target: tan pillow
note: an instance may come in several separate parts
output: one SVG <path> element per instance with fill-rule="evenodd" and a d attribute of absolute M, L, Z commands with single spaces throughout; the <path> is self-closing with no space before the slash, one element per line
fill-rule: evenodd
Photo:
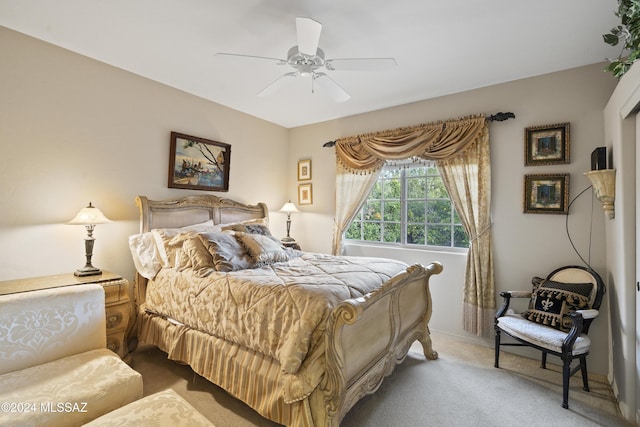
<path fill-rule="evenodd" d="M 288 261 L 290 256 L 280 242 L 274 237 L 257 234 L 252 234 L 240 232 L 236 232 L 236 237 L 247 250 L 251 257 L 259 267 L 260 266 L 267 265 L 272 263 Z"/>
<path fill-rule="evenodd" d="M 162 259 L 162 267 L 174 267 L 175 265 L 177 252 L 181 247 L 185 237 L 177 237 L 180 235 L 190 233 L 190 234 L 205 232 L 220 231 L 220 228 L 212 225 L 196 224 L 197 225 L 187 226 L 182 228 L 162 229 L 153 229 L 151 232 L 156 242 L 156 246 L 161 259 Z"/>
<path fill-rule="evenodd" d="M 213 257 L 201 240 L 198 235 L 194 235 L 194 236 L 184 241 L 182 247 L 182 251 L 189 263 L 185 263 L 184 268 L 192 268 L 198 277 L 205 277 L 216 271 L 214 267 Z"/>

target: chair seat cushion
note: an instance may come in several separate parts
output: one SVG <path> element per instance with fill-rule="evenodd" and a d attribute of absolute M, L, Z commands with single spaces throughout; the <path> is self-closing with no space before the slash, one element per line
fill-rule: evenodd
<path fill-rule="evenodd" d="M 85 425 L 92 427 L 116 427 L 125 426 L 148 427 L 214 427 L 214 425 L 171 388 L 151 395 L 111 412 L 96 419 Z"/>
<path fill-rule="evenodd" d="M 524 318 L 519 314 L 510 313 L 498 318 L 498 327 L 510 335 L 551 351 L 558 353 L 562 353 L 562 344 L 568 333 L 547 326 L 532 322 Z M 590 343 L 589 337 L 585 334 L 581 334 L 576 340 L 572 353 L 574 355 L 578 355 L 583 354 L 589 351 Z"/>
<path fill-rule="evenodd" d="M 0 402 L 15 406 L 15 411 L 0 411 L 0 426 L 66 426 L 82 424 L 142 397 L 143 387 L 141 375 L 123 362 L 116 354 L 104 348 L 85 352 L 20 370 L 0 375 Z"/>

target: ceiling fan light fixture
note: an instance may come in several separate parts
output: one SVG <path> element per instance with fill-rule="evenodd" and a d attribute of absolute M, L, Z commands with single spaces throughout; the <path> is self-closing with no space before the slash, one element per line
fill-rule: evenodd
<path fill-rule="evenodd" d="M 352 70 L 361 71 L 378 71 L 388 69 L 397 66 L 395 58 L 351 58 L 325 59 L 325 52 L 318 47 L 322 24 L 310 18 L 296 17 L 297 38 L 298 44 L 292 47 L 288 51 L 286 60 L 256 56 L 225 53 L 217 54 L 229 57 L 241 57 L 273 61 L 278 65 L 288 65 L 296 71 L 284 74 L 257 94 L 262 97 L 270 95 L 293 80 L 286 77 L 307 77 L 311 75 L 312 93 L 314 92 L 314 82 L 318 79 L 318 85 L 324 88 L 335 102 L 343 102 L 350 99 L 350 95 L 332 79 L 320 69 L 344 71 Z"/>

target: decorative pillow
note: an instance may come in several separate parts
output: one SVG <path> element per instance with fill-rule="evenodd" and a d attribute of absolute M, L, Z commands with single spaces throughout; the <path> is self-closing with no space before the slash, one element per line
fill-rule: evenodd
<path fill-rule="evenodd" d="M 208 276 L 215 271 L 214 264 L 212 256 L 207 249 L 198 235 L 195 235 L 185 240 L 180 251 L 182 255 L 178 257 L 178 259 L 183 258 L 184 260 L 179 266 L 177 262 L 176 268 L 183 269 L 190 268 L 194 270 L 197 277 L 204 277 Z"/>
<path fill-rule="evenodd" d="M 236 233 L 236 237 L 241 244 L 246 248 L 251 257 L 255 262 L 259 266 L 267 265 L 272 263 L 279 262 L 288 261 L 290 258 L 288 253 L 279 240 L 271 236 L 266 236 L 258 234 L 252 234 L 240 232 Z"/>
<path fill-rule="evenodd" d="M 572 322 L 568 314 L 577 310 L 585 309 L 589 309 L 589 297 L 593 288 L 593 283 L 565 283 L 545 280 L 536 287 L 534 282 L 534 287 L 529 309 L 521 315 L 527 319 L 534 322 L 555 328 L 562 331 L 567 332 L 571 329 Z"/>
<path fill-rule="evenodd" d="M 532 296 L 529 301 L 529 304 L 528 309 L 530 310 L 534 308 L 534 300 L 533 296 L 536 291 L 540 286 L 546 279 L 537 276 L 533 276 L 531 281 L 532 285 Z"/>
<path fill-rule="evenodd" d="M 176 236 L 190 232 L 195 233 L 199 233 L 220 231 L 219 226 L 213 226 L 211 220 L 204 223 L 192 225 L 181 228 L 159 229 L 153 229 L 152 233 L 155 239 L 157 248 L 161 258 L 163 267 L 174 267 L 175 264 L 177 251 L 181 248 L 182 243 L 185 239 L 174 241 L 170 247 L 170 243 Z"/>
<path fill-rule="evenodd" d="M 153 279 L 157 273 L 162 267 L 162 260 L 158 251 L 154 237 L 150 231 L 146 233 L 132 235 L 128 237 L 129 246 L 136 269 L 142 276 L 148 279 Z"/>
<path fill-rule="evenodd" d="M 271 235 L 269 228 L 268 219 L 264 218 L 258 219 L 253 219 L 232 223 L 220 224 L 218 225 L 223 231 L 230 230 L 241 232 L 245 232 L 249 233 Z"/>
<path fill-rule="evenodd" d="M 238 224 L 229 226 L 223 230 L 232 230 L 238 232 L 243 232 L 251 234 L 256 234 L 268 236 L 272 236 L 270 229 L 266 226 L 262 224 Z"/>
<path fill-rule="evenodd" d="M 198 235 L 201 241 L 211 255 L 214 269 L 221 272 L 234 271 L 244 269 L 253 268 L 255 264 L 245 249 L 235 237 L 235 232 L 230 230 L 221 232 L 203 233 Z"/>

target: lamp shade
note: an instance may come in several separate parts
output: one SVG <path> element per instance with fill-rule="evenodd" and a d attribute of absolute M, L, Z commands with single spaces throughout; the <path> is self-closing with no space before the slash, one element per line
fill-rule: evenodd
<path fill-rule="evenodd" d="M 289 200 L 288 202 L 284 204 L 280 211 L 288 214 L 294 213 L 298 213 L 300 212 L 293 203 Z"/>
<path fill-rule="evenodd" d="M 89 225 L 106 223 L 111 222 L 99 209 L 93 206 L 92 206 L 91 201 L 88 206 L 80 210 L 76 216 L 70 221 L 65 224 L 72 225 Z"/>

